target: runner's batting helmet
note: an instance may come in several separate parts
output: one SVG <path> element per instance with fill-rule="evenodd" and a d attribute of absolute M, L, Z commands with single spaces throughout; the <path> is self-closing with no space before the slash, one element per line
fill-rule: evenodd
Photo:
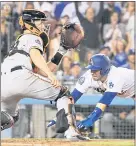
<path fill-rule="evenodd" d="M 103 76 L 107 75 L 109 73 L 111 66 L 110 59 L 106 56 L 101 54 L 98 54 L 94 55 L 91 57 L 89 65 L 85 68 L 90 69 L 93 71 L 98 70 L 100 70 L 100 74 Z"/>

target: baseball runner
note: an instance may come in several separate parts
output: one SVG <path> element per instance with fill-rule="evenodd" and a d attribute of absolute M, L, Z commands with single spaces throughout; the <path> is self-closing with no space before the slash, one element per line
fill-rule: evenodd
<path fill-rule="evenodd" d="M 90 59 L 90 63 L 87 67 L 88 70 L 80 77 L 75 87 L 75 88 L 71 94 L 71 95 L 75 102 L 90 88 L 92 88 L 103 94 L 103 95 L 99 102 L 97 103 L 95 108 L 93 112 L 84 120 L 77 123 L 77 127 L 79 131 L 83 131 L 86 130 L 93 125 L 95 121 L 97 121 L 100 117 L 102 113 L 111 103 L 113 99 L 117 96 L 124 98 L 128 98 L 130 97 L 134 99 L 135 98 L 134 85 L 134 70 L 118 67 L 118 68 L 112 65 L 111 65 L 110 61 L 108 57 L 102 54 L 96 54 Z M 51 124 L 51 122 L 49 126 L 53 125 Z M 55 123 L 56 122 L 52 123 L 55 124 Z"/>
<path fill-rule="evenodd" d="M 73 125 L 72 120 L 73 122 L 73 117 L 69 104 L 73 104 L 73 100 L 70 96 L 69 91 L 66 87 L 62 87 L 59 82 L 56 78 L 53 73 L 57 68 L 63 56 L 68 50 L 72 48 L 76 48 L 79 43 L 83 39 L 84 35 L 83 29 L 77 24 L 69 24 L 62 27 L 60 35 L 60 48 L 51 60 L 47 64 L 43 56 L 44 56 L 47 46 L 51 40 L 49 40 L 49 27 L 48 20 L 46 16 L 43 12 L 37 10 L 33 10 L 24 10 L 19 20 L 20 25 L 23 30 L 23 35 L 19 36 L 14 45 L 2 64 L 1 71 L 2 72 L 1 79 L 1 130 L 9 128 L 19 119 L 19 114 L 18 103 L 21 99 L 26 98 L 33 98 L 37 99 L 44 100 L 56 101 L 58 112 L 56 116 L 57 120 L 56 126 L 57 132 L 61 133 L 67 131 L 66 137 L 80 139 L 79 133 L 77 133 Z"/>

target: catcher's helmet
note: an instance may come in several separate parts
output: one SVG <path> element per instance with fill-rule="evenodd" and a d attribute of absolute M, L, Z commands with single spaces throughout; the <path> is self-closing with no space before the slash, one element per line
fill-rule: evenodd
<path fill-rule="evenodd" d="M 46 30 L 43 32 L 40 31 L 36 26 L 34 22 L 37 20 L 47 21 L 47 16 L 45 15 L 46 14 L 38 10 L 32 9 L 25 9 L 22 13 L 22 14 L 19 19 L 19 24 L 20 24 L 22 29 L 27 29 L 33 33 L 34 34 L 40 36 L 43 40 L 44 44 L 45 42 L 44 46 L 47 46 L 49 41 L 49 39 L 48 35 L 50 27 L 48 23 L 48 25 L 46 25 Z"/>
<path fill-rule="evenodd" d="M 100 74 L 103 76 L 107 75 L 109 73 L 111 66 L 110 59 L 106 56 L 102 54 L 98 54 L 94 55 L 91 57 L 89 65 L 85 68 L 90 69 L 93 71 L 98 70 L 100 70 Z"/>

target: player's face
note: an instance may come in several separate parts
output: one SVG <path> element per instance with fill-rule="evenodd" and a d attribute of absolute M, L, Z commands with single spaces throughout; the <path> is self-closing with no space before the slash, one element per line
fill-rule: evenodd
<path fill-rule="evenodd" d="M 91 72 L 93 80 L 98 81 L 101 79 L 101 75 L 99 70 L 93 71 L 91 69 Z"/>
<path fill-rule="evenodd" d="M 35 21 L 35 24 L 38 29 L 43 32 L 43 30 L 44 32 L 46 28 L 45 21 L 40 20 L 36 20 L 38 21 Z"/>

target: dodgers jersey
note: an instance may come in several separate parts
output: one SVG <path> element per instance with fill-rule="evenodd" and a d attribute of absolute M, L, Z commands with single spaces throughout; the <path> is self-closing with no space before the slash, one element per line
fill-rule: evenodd
<path fill-rule="evenodd" d="M 125 68 L 112 66 L 110 71 L 105 82 L 97 81 L 93 80 L 91 72 L 91 70 L 89 70 L 82 75 L 79 79 L 77 83 L 75 88 L 79 91 L 79 92 L 84 93 L 90 88 L 92 88 L 98 91 L 99 92 L 103 93 L 104 92 L 114 92 L 118 93 L 117 96 L 126 98 L 131 97 L 134 95 L 134 70 L 132 70 Z"/>
<path fill-rule="evenodd" d="M 31 34 L 26 34 L 22 35 L 19 39 L 18 38 L 14 45 L 13 49 L 18 50 L 23 50 L 28 53 L 29 53 L 31 48 L 38 48 L 42 53 L 43 51 L 43 42 L 41 38 L 35 35 Z M 5 58 L 3 63 L 2 64 L 2 71 L 6 70 L 7 72 L 9 68 L 9 72 L 11 68 L 17 66 L 23 66 L 30 70 L 32 70 L 32 65 L 30 59 L 30 57 L 28 57 L 25 55 L 19 53 L 15 53 L 14 55 L 9 56 Z"/>

